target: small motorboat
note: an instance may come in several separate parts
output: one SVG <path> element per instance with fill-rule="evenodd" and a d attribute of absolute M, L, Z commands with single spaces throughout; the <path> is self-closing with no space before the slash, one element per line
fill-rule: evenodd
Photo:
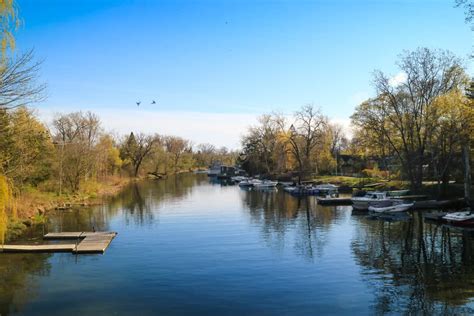
<path fill-rule="evenodd" d="M 255 188 L 262 189 L 274 188 L 277 186 L 278 182 L 276 181 L 265 180 L 263 181 L 257 181 L 259 182 L 254 181 L 253 185 Z"/>
<path fill-rule="evenodd" d="M 413 207 L 414 203 L 394 203 L 393 205 L 389 206 L 369 206 L 368 209 L 369 211 L 379 213 L 393 213 L 404 212 L 408 210 Z"/>
<path fill-rule="evenodd" d="M 368 210 L 370 206 L 383 207 L 393 206 L 396 203 L 401 204 L 401 200 L 394 199 L 389 197 L 386 192 L 368 192 L 363 196 L 354 197 L 351 199 L 354 210 L 364 211 Z"/>
<path fill-rule="evenodd" d="M 231 181 L 235 183 L 239 183 L 243 181 L 248 179 L 247 177 L 243 176 L 232 176 L 231 179 Z"/>
<path fill-rule="evenodd" d="M 238 186 L 241 187 L 250 188 L 248 187 L 253 187 L 255 182 L 253 181 L 255 180 L 251 180 L 248 179 L 244 180 L 243 180 L 238 183 Z"/>
<path fill-rule="evenodd" d="M 466 210 L 458 212 L 449 213 L 444 216 L 443 219 L 451 223 L 456 224 L 474 224 L 474 213 L 472 213 L 470 209 L 466 209 Z"/>

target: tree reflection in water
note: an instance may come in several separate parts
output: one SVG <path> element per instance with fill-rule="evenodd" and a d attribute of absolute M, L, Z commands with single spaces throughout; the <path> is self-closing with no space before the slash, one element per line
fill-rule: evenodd
<path fill-rule="evenodd" d="M 359 222 L 356 226 L 356 232 L 351 246 L 357 262 L 363 268 L 362 275 L 374 290 L 376 298 L 374 305 L 376 312 L 381 314 L 389 312 L 404 313 L 422 313 L 426 314 L 441 313 L 457 314 L 462 313 L 472 314 L 474 311 L 466 307 L 458 307 L 469 302 L 473 296 L 472 292 L 474 279 L 474 271 L 473 240 L 469 233 L 458 231 L 452 228 L 428 223 L 424 223 L 420 213 L 415 213 L 412 221 L 402 222 L 371 221 L 364 216 L 354 216 L 355 220 Z"/>
<path fill-rule="evenodd" d="M 252 221 L 255 226 L 261 227 L 263 239 L 270 248 L 275 249 L 281 252 L 287 244 L 293 244 L 293 248 L 297 254 L 309 261 L 314 261 L 314 257 L 321 257 L 328 242 L 328 232 L 333 222 L 341 219 L 343 213 L 339 212 L 337 207 L 322 207 L 317 205 L 315 197 L 295 197 L 280 191 L 270 191 L 242 190 L 242 196 L 244 203 L 248 208 Z"/>
<path fill-rule="evenodd" d="M 49 254 L 10 254 L 8 255 L 0 255 L 0 315 L 8 315 L 11 313 L 17 313 L 21 312 L 22 306 L 29 302 L 30 299 L 35 296 L 38 290 L 35 281 L 35 277 L 49 275 L 50 270 L 50 266 L 48 262 Z"/>

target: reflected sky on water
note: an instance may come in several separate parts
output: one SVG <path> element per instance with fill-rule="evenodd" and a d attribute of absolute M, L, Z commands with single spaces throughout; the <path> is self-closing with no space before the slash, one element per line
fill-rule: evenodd
<path fill-rule="evenodd" d="M 471 233 L 423 222 L 420 213 L 398 218 L 373 219 L 364 214 L 353 214 L 351 207 L 318 206 L 314 197 L 296 198 L 281 191 L 242 190 L 238 187 L 210 182 L 207 176 L 189 174 L 158 181 L 133 183 L 120 194 L 101 206 L 52 213 L 45 231 L 70 231 L 111 230 L 120 233 L 104 255 L 38 254 L 0 254 L 0 314 L 34 314 L 62 315 L 67 314 L 224 315 L 397 314 L 413 313 L 440 314 L 472 314 L 474 292 L 474 245 Z M 37 228 L 25 234 L 27 239 L 38 238 L 44 228 Z"/>

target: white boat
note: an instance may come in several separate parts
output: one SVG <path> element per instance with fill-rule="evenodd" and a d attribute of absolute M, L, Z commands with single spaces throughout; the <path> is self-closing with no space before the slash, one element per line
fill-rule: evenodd
<path fill-rule="evenodd" d="M 231 181 L 233 181 L 235 183 L 239 183 L 243 181 L 248 179 L 247 177 L 243 176 L 233 176 L 232 178 L 231 176 Z"/>
<path fill-rule="evenodd" d="M 332 184 L 320 184 L 322 185 L 318 185 L 314 186 L 315 190 L 316 190 L 317 194 L 321 195 L 334 196 L 334 197 L 338 196 L 339 192 L 338 191 L 339 186 Z"/>
<path fill-rule="evenodd" d="M 395 201 L 401 201 L 388 197 L 386 192 L 367 192 L 365 196 L 359 197 L 355 197 L 351 198 L 352 203 L 355 210 L 368 210 L 370 206 L 383 207 L 393 206 Z"/>
<path fill-rule="evenodd" d="M 277 186 L 278 182 L 277 181 L 273 181 L 266 180 L 262 181 L 254 182 L 254 187 L 257 188 L 275 188 Z"/>
<path fill-rule="evenodd" d="M 394 205 L 382 207 L 374 206 L 369 206 L 368 209 L 369 211 L 379 213 L 391 213 L 404 212 L 408 210 L 413 207 L 414 203 L 395 203 Z"/>
<path fill-rule="evenodd" d="M 246 179 L 241 181 L 237 184 L 241 187 L 253 187 L 254 185 L 254 180 Z"/>
<path fill-rule="evenodd" d="M 474 213 L 473 213 L 469 210 L 465 211 L 464 211 L 449 213 L 444 216 L 443 219 L 448 221 L 451 222 L 461 222 L 470 221 L 474 220 Z"/>

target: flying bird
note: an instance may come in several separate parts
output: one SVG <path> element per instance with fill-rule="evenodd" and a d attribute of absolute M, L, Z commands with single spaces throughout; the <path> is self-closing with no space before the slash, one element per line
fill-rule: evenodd
<path fill-rule="evenodd" d="M 142 101 L 138 101 L 137 103 L 136 101 L 137 106 L 140 106 L 141 102 Z"/>
<path fill-rule="evenodd" d="M 155 100 L 152 100 L 151 104 L 156 104 Z"/>

